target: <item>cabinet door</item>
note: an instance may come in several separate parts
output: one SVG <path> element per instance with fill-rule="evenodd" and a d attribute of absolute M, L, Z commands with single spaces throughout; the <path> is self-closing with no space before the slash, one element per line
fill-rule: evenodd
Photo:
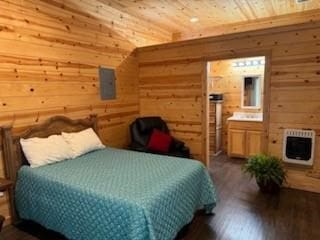
<path fill-rule="evenodd" d="M 245 157 L 246 155 L 246 132 L 245 130 L 241 130 L 229 129 L 228 134 L 228 155 L 230 156 L 241 157 Z"/>
<path fill-rule="evenodd" d="M 247 151 L 246 155 L 249 157 L 254 155 L 259 154 L 262 152 L 262 132 L 260 131 L 249 131 L 248 129 L 246 136 L 246 141 Z"/>

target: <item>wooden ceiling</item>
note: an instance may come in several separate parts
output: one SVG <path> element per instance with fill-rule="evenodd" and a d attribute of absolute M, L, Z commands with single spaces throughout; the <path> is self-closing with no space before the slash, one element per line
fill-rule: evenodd
<path fill-rule="evenodd" d="M 181 40 L 206 36 L 216 35 L 247 30 L 251 30 L 277 26 L 293 24 L 320 19 L 320 0 L 309 0 L 303 3 L 296 3 L 296 0 L 96 0 L 100 3 L 145 22 L 161 28 L 164 32 L 168 32 L 172 34 L 174 40 Z M 198 17 L 199 21 L 195 23 L 190 22 L 190 17 Z"/>
<path fill-rule="evenodd" d="M 125 39 L 135 47 L 139 47 L 174 41 L 182 40 L 233 33 L 301 23 L 311 21 L 320 21 L 320 0 L 308 0 L 307 2 L 298 4 L 295 0 L 20 0 L 15 2 L 21 5 L 26 6 L 38 5 L 36 12 L 40 8 L 47 6 L 49 11 L 62 21 L 65 17 L 64 11 L 67 10 L 73 12 L 71 20 L 67 18 L 65 21 L 77 24 L 77 19 L 85 19 L 90 23 L 98 21 L 101 24 L 93 27 L 108 29 L 110 37 Z M 193 23 L 189 22 L 192 17 L 197 17 L 200 21 Z M 0 2 L 5 5 L 12 0 L 0 1 Z"/>

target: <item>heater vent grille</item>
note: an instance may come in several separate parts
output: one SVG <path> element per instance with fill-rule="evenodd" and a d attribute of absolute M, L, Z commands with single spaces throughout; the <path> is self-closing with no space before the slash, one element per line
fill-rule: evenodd
<path fill-rule="evenodd" d="M 312 138 L 314 135 L 314 131 L 312 130 L 307 130 L 291 129 L 286 129 L 285 132 L 286 136 L 298 137 L 307 138 Z"/>
<path fill-rule="evenodd" d="M 306 165 L 310 165 L 309 166 L 313 164 L 314 155 L 315 137 L 315 131 L 311 130 L 289 129 L 285 129 L 284 134 L 283 154 L 283 158 L 284 162 Z"/>

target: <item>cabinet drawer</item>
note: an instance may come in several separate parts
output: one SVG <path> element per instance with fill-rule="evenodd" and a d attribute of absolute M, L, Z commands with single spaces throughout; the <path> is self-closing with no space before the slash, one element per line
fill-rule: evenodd
<path fill-rule="evenodd" d="M 249 130 L 262 131 L 263 129 L 263 124 L 262 122 L 246 121 L 228 121 L 228 128 L 233 129 L 245 130 Z"/>

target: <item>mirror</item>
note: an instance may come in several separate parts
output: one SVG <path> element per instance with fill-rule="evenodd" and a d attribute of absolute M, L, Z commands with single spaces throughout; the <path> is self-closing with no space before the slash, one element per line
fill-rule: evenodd
<path fill-rule="evenodd" d="M 242 97 L 242 108 L 260 108 L 261 100 L 261 76 L 244 76 L 243 80 Z"/>

